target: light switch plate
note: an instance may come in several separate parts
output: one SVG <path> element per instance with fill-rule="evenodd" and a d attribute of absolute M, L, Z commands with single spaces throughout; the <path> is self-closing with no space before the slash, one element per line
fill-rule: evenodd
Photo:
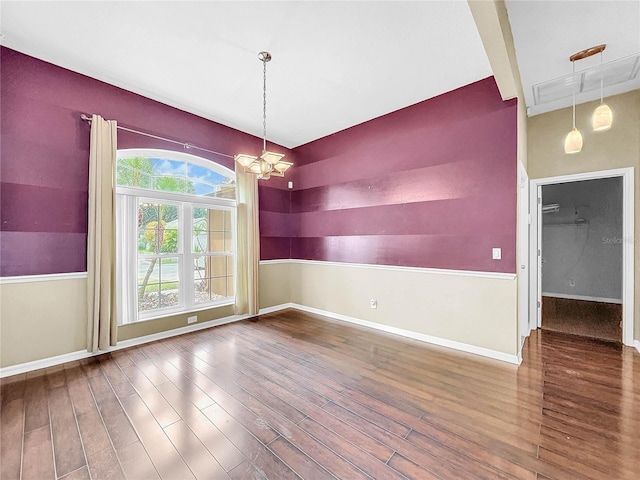
<path fill-rule="evenodd" d="M 500 260 L 501 258 L 501 248 L 493 248 L 492 251 L 492 258 L 495 260 Z"/>

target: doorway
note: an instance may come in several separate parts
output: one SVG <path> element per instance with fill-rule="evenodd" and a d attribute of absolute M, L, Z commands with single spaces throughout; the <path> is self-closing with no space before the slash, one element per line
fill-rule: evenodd
<path fill-rule="evenodd" d="M 542 284 L 541 329 L 622 343 L 622 177 L 604 178 L 546 185 L 542 185 L 542 233 L 541 254 Z"/>
<path fill-rule="evenodd" d="M 622 169 L 531 180 L 531 204 L 538 207 L 531 209 L 532 219 L 530 240 L 532 256 L 531 269 L 532 317 L 538 320 L 536 327 L 633 345 L 634 220 L 633 211 L 633 168 Z"/>

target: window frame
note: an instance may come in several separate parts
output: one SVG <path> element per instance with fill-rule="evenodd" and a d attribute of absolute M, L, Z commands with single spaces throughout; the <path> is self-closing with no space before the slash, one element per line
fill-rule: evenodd
<path fill-rule="evenodd" d="M 177 305 L 145 311 L 141 311 L 137 309 L 137 321 L 156 318 L 155 312 L 170 314 L 182 312 L 187 306 L 187 293 L 183 287 L 185 278 L 185 267 L 186 262 L 184 244 L 185 226 L 184 222 L 185 216 L 185 202 L 174 200 L 175 201 L 164 200 L 160 201 L 153 197 L 147 197 L 135 196 L 135 203 L 136 207 L 133 220 L 137 219 L 137 212 L 141 205 L 147 203 L 152 204 L 161 203 L 165 205 L 172 205 L 177 207 L 178 215 L 178 221 L 177 228 L 178 232 L 176 252 L 152 254 L 140 254 L 139 249 L 135 247 L 135 255 L 129 256 L 135 260 L 134 268 L 129 272 L 136 272 L 136 278 L 140 259 L 147 259 L 157 258 L 161 261 L 164 258 L 178 257 L 178 283 L 180 287 L 178 290 L 178 301 Z M 136 299 L 139 286 L 137 282 L 131 283 L 136 287 L 135 291 Z M 139 230 L 136 223 L 136 231 Z M 161 272 L 161 264 L 159 269 Z"/>
<path fill-rule="evenodd" d="M 236 220 L 235 216 L 236 210 L 230 207 L 216 205 L 216 209 L 222 211 L 230 211 L 230 216 L 231 226 L 230 231 L 232 235 L 231 248 L 229 251 L 219 252 L 195 252 L 193 248 L 193 240 L 189 244 L 189 260 L 193 266 L 197 256 L 214 257 L 227 257 L 231 256 L 234 266 L 234 283 L 237 276 L 236 247 Z M 189 207 L 189 223 L 188 227 L 193 233 L 193 209 L 200 208 L 211 209 L 211 204 L 197 203 L 193 202 Z M 190 290 L 190 298 L 194 298 L 194 306 L 205 308 L 203 305 L 210 305 L 214 302 L 209 302 L 205 304 L 199 304 L 195 302 L 195 290 L 194 282 L 190 282 L 188 287 Z M 235 302 L 235 287 L 233 297 Z M 220 302 L 215 302 L 216 305 Z M 213 279 L 214 277 L 209 277 Z"/>
<path fill-rule="evenodd" d="M 212 197 L 181 192 L 174 192 L 117 185 L 117 172 L 113 172 L 116 179 L 115 192 L 118 202 L 123 201 L 123 207 L 117 209 L 129 218 L 121 219 L 117 223 L 131 222 L 123 228 L 128 232 L 136 232 L 135 241 L 129 252 L 121 252 L 123 242 L 132 242 L 131 233 L 127 239 L 118 240 L 117 261 L 126 267 L 118 272 L 118 281 L 123 283 L 127 291 L 123 296 L 136 305 L 118 305 L 118 325 L 124 325 L 142 322 L 180 314 L 185 314 L 235 304 L 235 287 L 233 296 L 204 303 L 196 303 L 194 269 L 196 253 L 193 247 L 193 211 L 197 208 L 202 208 L 229 211 L 231 219 L 231 250 L 218 254 L 226 257 L 231 256 L 234 266 L 233 277 L 237 279 L 237 266 L 236 243 L 237 238 L 236 223 L 237 199 Z M 138 222 L 138 209 L 142 203 L 164 203 L 178 206 L 178 248 L 176 253 L 157 254 L 158 258 L 167 257 L 179 257 L 178 280 L 179 284 L 178 305 L 145 311 L 140 311 L 138 301 L 138 278 L 137 269 L 140 255 L 137 242 Z M 120 158 L 141 157 L 182 161 L 206 168 L 235 182 L 235 172 L 210 160 L 185 153 L 159 149 L 118 149 L 116 163 Z M 120 276 L 128 273 L 136 277 L 125 280 Z M 124 197 L 130 198 L 125 202 Z M 124 300 L 118 298 L 119 303 Z"/>

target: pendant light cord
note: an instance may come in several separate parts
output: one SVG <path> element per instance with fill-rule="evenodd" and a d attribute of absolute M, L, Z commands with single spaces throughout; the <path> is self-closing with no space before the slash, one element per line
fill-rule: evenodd
<path fill-rule="evenodd" d="M 603 54 L 601 50 L 600 55 L 600 72 L 601 76 L 600 81 L 601 87 L 600 91 L 601 95 L 600 94 L 601 104 L 602 106 L 603 102 L 603 75 L 604 77 L 603 70 Z"/>
<path fill-rule="evenodd" d="M 573 129 L 575 129 L 575 78 L 575 61 L 572 61 L 572 76 L 573 90 L 572 94 L 573 100 Z"/>

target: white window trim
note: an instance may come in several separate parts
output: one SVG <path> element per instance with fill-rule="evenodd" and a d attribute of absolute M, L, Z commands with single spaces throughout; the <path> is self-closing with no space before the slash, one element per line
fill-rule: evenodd
<path fill-rule="evenodd" d="M 142 197 L 149 197 L 148 199 L 153 202 L 160 200 L 170 202 L 187 202 L 195 204 L 198 203 L 227 207 L 234 209 L 236 208 L 236 201 L 232 199 L 221 198 L 200 196 L 189 194 L 152 190 L 132 187 L 116 186 L 116 193 L 118 194 Z"/>

